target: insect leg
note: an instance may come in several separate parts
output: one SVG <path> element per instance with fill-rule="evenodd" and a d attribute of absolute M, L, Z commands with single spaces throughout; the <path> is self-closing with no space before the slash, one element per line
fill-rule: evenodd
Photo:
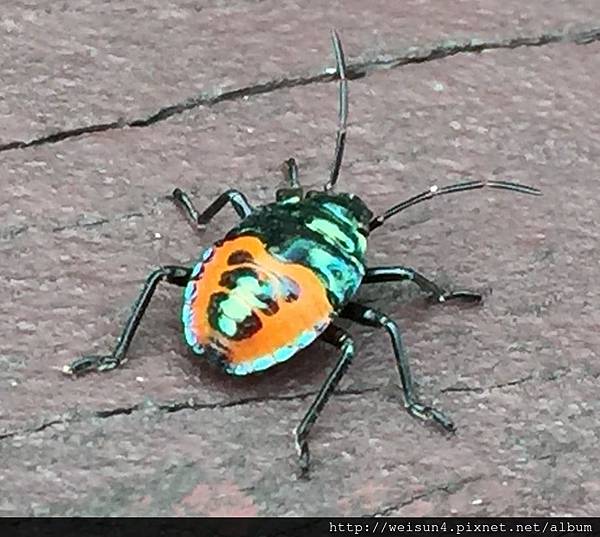
<path fill-rule="evenodd" d="M 94 369 L 98 371 L 105 371 L 117 368 L 125 359 L 126 353 L 141 320 L 159 282 L 164 279 L 169 283 L 183 287 L 187 284 L 191 273 L 191 269 L 177 266 L 164 266 L 153 271 L 147 278 L 140 294 L 132 307 L 131 313 L 112 353 L 107 355 L 85 356 L 70 363 L 63 368 L 63 372 L 67 374 L 79 374 Z"/>
<path fill-rule="evenodd" d="M 301 200 L 303 196 L 303 190 L 298 179 L 298 166 L 296 161 L 294 158 L 290 158 L 282 163 L 281 169 L 285 180 L 288 186 L 280 188 L 276 191 L 276 200 L 279 202 L 288 202 L 292 200 L 297 201 Z"/>
<path fill-rule="evenodd" d="M 354 343 L 350 335 L 340 328 L 334 325 L 330 325 L 321 337 L 325 341 L 337 347 L 341 351 L 341 355 L 334 367 L 323 383 L 316 397 L 298 426 L 294 431 L 296 446 L 300 460 L 300 464 L 303 474 L 308 471 L 310 456 L 307 440 L 307 436 L 327 401 L 335 389 L 354 356 Z"/>
<path fill-rule="evenodd" d="M 284 179 L 289 183 L 290 187 L 295 188 L 300 186 L 298 179 L 298 166 L 296 161 L 294 158 L 290 158 L 283 162 L 282 168 Z"/>
<path fill-rule="evenodd" d="M 429 279 L 413 269 L 408 267 L 398 266 L 382 267 L 367 268 L 363 283 L 373 283 L 408 280 L 412 281 L 420 287 L 424 291 L 430 294 L 430 299 L 438 303 L 443 303 L 452 300 L 459 300 L 470 303 L 480 302 L 483 298 L 480 294 L 466 290 L 448 292 Z"/>
<path fill-rule="evenodd" d="M 302 199 L 303 195 L 303 190 L 298 179 L 298 166 L 296 161 L 294 158 L 290 158 L 283 162 L 281 169 L 285 180 L 288 186 L 280 188 L 276 191 L 276 201 L 281 202 L 298 201 Z"/>
<path fill-rule="evenodd" d="M 215 199 L 201 214 L 194 206 L 187 193 L 176 187 L 172 194 L 173 199 L 184 209 L 186 216 L 196 224 L 201 229 L 205 228 L 210 221 L 227 203 L 231 203 L 240 218 L 244 218 L 250 215 L 253 209 L 244 194 L 234 189 L 228 190 Z"/>
<path fill-rule="evenodd" d="M 400 376 L 407 410 L 411 415 L 420 419 L 434 421 L 448 431 L 454 431 L 454 423 L 441 412 L 430 406 L 424 405 L 416 399 L 408 361 L 404 349 L 400 333 L 396 323 L 380 312 L 357 303 L 351 302 L 341 311 L 340 316 L 354 321 L 363 325 L 385 329 L 390 336 L 398 369 Z"/>

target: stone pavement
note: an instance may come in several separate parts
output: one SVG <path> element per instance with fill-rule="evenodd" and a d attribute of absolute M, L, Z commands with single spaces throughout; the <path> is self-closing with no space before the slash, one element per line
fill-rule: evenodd
<path fill-rule="evenodd" d="M 2 44 L 0 100 L 0 291 L 4 299 L 0 317 L 0 515 L 597 515 L 600 489 L 599 412 L 598 207 L 600 203 L 600 6 L 596 0 L 504 0 L 373 2 L 293 2 L 276 0 L 100 2 L 76 2 L 76 6 L 16 1 L 0 13 Z M 361 299 L 399 321 L 421 396 L 453 416 L 459 431 L 450 437 L 409 417 L 403 409 L 389 341 L 383 332 L 354 328 L 359 355 L 312 432 L 312 479 L 299 481 L 291 434 L 335 359 L 334 351 L 318 343 L 284 365 L 248 379 L 233 379 L 190 357 L 182 341 L 179 324 L 180 290 L 161 287 L 131 347 L 130 361 L 119 371 L 71 380 L 60 373 L 62 365 L 83 354 L 109 350 L 147 273 L 159 264 L 187 264 L 234 223 L 233 211 L 224 211 L 205 234 L 198 237 L 166 197 L 176 185 L 190 191 L 201 208 L 228 187 L 240 188 L 257 204 L 271 201 L 283 159 L 296 156 L 304 185 L 324 183 L 333 152 L 337 99 L 329 28 L 338 28 L 348 57 L 350 77 L 350 128 L 340 187 L 356 193 L 379 211 L 432 185 L 478 178 L 516 180 L 544 190 L 541 199 L 498 191 L 479 191 L 432 201 L 399 215 L 371 237 L 369 261 L 373 265 L 406 264 L 448 285 L 483 290 L 486 302 L 480 307 L 430 306 L 411 285 L 380 285 L 361 290 Z"/>

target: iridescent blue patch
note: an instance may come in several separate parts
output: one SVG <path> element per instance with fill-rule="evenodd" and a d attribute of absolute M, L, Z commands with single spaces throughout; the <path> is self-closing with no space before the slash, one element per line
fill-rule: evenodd
<path fill-rule="evenodd" d="M 211 259 L 214 253 L 214 247 L 210 247 L 203 251 L 200 257 L 200 260 L 194 267 L 191 274 L 191 279 L 197 279 L 203 269 L 203 265 Z"/>
<path fill-rule="evenodd" d="M 291 357 L 300 347 L 296 348 L 288 345 L 280 348 L 276 350 L 273 354 L 273 359 L 274 357 L 275 362 L 281 362 L 285 361 Z"/>
<path fill-rule="evenodd" d="M 314 340 L 315 336 L 315 331 L 310 330 L 312 331 L 306 331 L 304 332 L 297 338 L 296 343 L 300 348 L 306 347 L 308 345 Z"/>
<path fill-rule="evenodd" d="M 191 282 L 186 285 L 184 292 L 184 299 L 185 303 L 190 304 L 195 300 L 196 296 L 196 287 L 195 282 Z"/>
<path fill-rule="evenodd" d="M 192 347 L 197 344 L 197 340 L 195 335 L 193 331 L 189 325 L 184 325 L 184 332 L 186 341 L 188 345 Z"/>
<path fill-rule="evenodd" d="M 275 362 L 271 357 L 267 356 L 268 357 L 263 357 L 253 361 L 250 365 L 252 367 L 252 371 L 260 371 L 265 370 L 272 366 Z"/>
<path fill-rule="evenodd" d="M 350 225 L 355 226 L 357 222 L 351 216 L 351 212 L 343 206 L 330 202 L 326 202 L 320 206 L 336 218 Z"/>
<path fill-rule="evenodd" d="M 350 255 L 344 255 L 340 252 L 335 256 L 330 249 L 318 242 L 309 239 L 296 237 L 287 241 L 282 247 L 271 248 L 271 254 L 278 260 L 297 263 L 311 268 L 321 280 L 326 289 L 334 299 L 334 306 L 345 303 L 357 290 L 364 275 L 364 264 L 357 257 Z"/>
<path fill-rule="evenodd" d="M 214 249 L 213 247 L 209 247 L 203 252 L 202 257 L 202 262 L 206 262 L 210 260 L 213 255 L 214 251 Z"/>
<path fill-rule="evenodd" d="M 190 303 L 187 302 L 183 304 L 182 311 L 182 320 L 185 326 L 191 326 L 193 321 L 193 312 L 190 306 Z"/>

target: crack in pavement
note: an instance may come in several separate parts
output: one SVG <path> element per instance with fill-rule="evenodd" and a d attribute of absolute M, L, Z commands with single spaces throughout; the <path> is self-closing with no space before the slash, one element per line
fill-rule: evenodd
<path fill-rule="evenodd" d="M 461 392 L 482 393 L 485 391 L 489 391 L 497 389 L 501 389 L 506 387 L 510 387 L 522 384 L 530 381 L 534 379 L 534 375 L 528 375 L 521 378 L 506 382 L 487 386 L 459 386 L 443 388 L 440 391 L 440 393 L 456 392 Z"/>
<path fill-rule="evenodd" d="M 545 376 L 530 374 L 524 377 L 501 383 L 485 386 L 452 386 L 440 389 L 440 393 L 458 392 L 475 393 L 482 393 L 486 391 L 491 391 L 497 389 L 502 389 L 507 387 L 511 387 L 537 380 L 541 383 L 546 382 L 553 382 L 558 380 L 565 375 L 571 372 L 573 368 L 562 368 L 554 372 Z"/>
<path fill-rule="evenodd" d="M 376 71 L 394 69 L 411 63 L 422 63 L 442 59 L 462 53 L 478 53 L 486 50 L 505 49 L 513 49 L 523 47 L 538 47 L 554 43 L 566 42 L 581 45 L 589 44 L 600 40 L 600 27 L 593 26 L 575 31 L 556 29 L 536 35 L 481 39 L 477 38 L 457 40 L 448 39 L 434 44 L 410 47 L 402 52 L 379 55 L 367 61 L 348 63 L 346 71 L 348 79 L 363 78 Z M 73 137 L 116 129 L 147 127 L 176 115 L 200 106 L 211 106 L 224 101 L 230 101 L 273 92 L 278 90 L 337 80 L 337 75 L 331 67 L 316 73 L 280 78 L 228 90 L 221 89 L 203 92 L 176 104 L 163 107 L 147 117 L 128 120 L 121 118 L 110 122 L 68 129 L 27 141 L 18 140 L 0 144 L 0 151 L 6 151 L 56 143 Z"/>
<path fill-rule="evenodd" d="M 265 403 L 275 401 L 286 401 L 301 400 L 317 394 L 318 390 L 279 396 L 262 397 L 258 396 L 229 401 L 212 403 L 197 403 L 192 397 L 184 401 L 179 401 L 163 403 L 156 403 L 150 400 L 130 406 L 103 410 L 87 411 L 68 411 L 57 418 L 51 419 L 36 426 L 8 431 L 0 434 L 0 440 L 39 432 L 56 425 L 73 423 L 95 418 L 105 419 L 121 415 L 130 415 L 137 412 L 157 411 L 167 414 L 178 412 L 184 410 L 191 410 L 195 411 L 202 410 L 223 409 L 257 403 Z M 379 391 L 382 386 L 335 391 L 334 396 L 354 396 Z"/>
<path fill-rule="evenodd" d="M 12 240 L 23 233 L 29 230 L 30 226 L 26 224 L 21 225 L 11 225 L 6 228 L 0 229 L 0 241 L 7 241 Z"/>
<path fill-rule="evenodd" d="M 163 403 L 156 403 L 150 400 L 126 407 L 118 407 L 104 410 L 86 411 L 67 411 L 58 418 L 54 418 L 35 426 L 12 430 L 0 434 L 0 441 L 8 438 L 40 432 L 55 425 L 68 424 L 94 418 L 107 419 L 114 416 L 125 415 L 152 410 L 168 414 L 186 410 L 205 410 L 222 409 L 263 402 L 301 400 L 317 394 L 318 390 L 279 396 L 257 396 L 228 401 L 212 403 L 197 403 L 192 397 L 184 401 L 178 401 Z M 471 386 L 442 388 L 438 393 L 461 392 L 481 393 L 487 390 L 501 389 L 518 385 L 535 380 L 536 376 L 532 374 L 518 379 L 484 387 Z M 380 386 L 334 391 L 334 396 L 358 396 L 387 390 L 388 384 Z M 539 379 L 542 382 L 551 382 L 556 381 L 572 370 L 565 369 Z"/>
<path fill-rule="evenodd" d="M 162 403 L 156 403 L 150 399 L 127 407 L 118 407 L 104 410 L 86 411 L 67 411 L 58 418 L 53 418 L 38 425 L 0 433 L 0 441 L 8 438 L 40 432 L 55 425 L 68 424 L 94 418 L 107 419 L 114 416 L 125 415 L 152 410 L 168 414 L 186 410 L 204 410 L 223 409 L 257 403 L 262 403 L 276 401 L 286 401 L 301 400 L 317 394 L 318 390 L 287 395 L 262 397 L 257 396 L 228 401 L 212 403 L 197 403 L 192 396 L 184 401 L 178 401 Z M 442 388 L 438 393 L 461 392 L 470 392 L 481 393 L 487 390 L 501 389 L 518 385 L 535 380 L 536 376 L 532 374 L 521 378 L 485 387 L 470 387 L 472 386 Z M 334 391 L 334 396 L 357 396 L 381 391 L 385 392 L 388 388 L 388 384 L 380 386 Z M 541 383 L 557 381 L 572 370 L 568 368 L 539 379 Z"/>
<path fill-rule="evenodd" d="M 84 216 L 79 217 L 74 223 L 66 224 L 51 228 L 51 232 L 58 232 L 66 230 L 82 228 L 85 229 L 97 227 L 116 220 L 129 220 L 135 218 L 141 218 L 146 216 L 144 213 L 137 211 L 135 212 L 131 212 L 119 215 L 110 219 L 105 217 L 101 217 L 92 219 L 88 219 Z"/>
<path fill-rule="evenodd" d="M 466 485 L 480 480 L 485 476 L 481 475 L 465 478 L 455 481 L 449 482 L 445 484 L 430 488 L 421 493 L 412 496 L 403 502 L 390 506 L 382 508 L 374 513 L 363 515 L 361 516 L 370 518 L 377 517 L 385 517 L 396 511 L 413 503 L 421 499 L 427 498 L 437 493 L 442 493 L 450 495 L 462 489 Z"/>

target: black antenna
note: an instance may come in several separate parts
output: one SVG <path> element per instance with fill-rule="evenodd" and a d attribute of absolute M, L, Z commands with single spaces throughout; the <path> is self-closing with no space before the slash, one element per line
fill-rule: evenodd
<path fill-rule="evenodd" d="M 407 200 L 392 207 L 379 216 L 375 218 L 370 222 L 369 227 L 370 231 L 379 227 L 388 219 L 394 215 L 412 206 L 437 196 L 483 188 L 487 187 L 513 191 L 531 195 L 542 195 L 541 191 L 535 188 L 512 182 L 490 180 L 492 181 L 469 181 L 443 187 L 433 186 L 427 190 Z"/>
<path fill-rule="evenodd" d="M 337 182 L 342 161 L 345 143 L 348 111 L 348 95 L 345 60 L 340 38 L 336 31 L 332 29 L 332 39 L 335 56 L 336 57 L 337 71 L 340 79 L 339 86 L 338 125 L 336 140 L 336 144 L 333 165 L 328 183 L 324 187 L 325 191 L 332 190 Z"/>

